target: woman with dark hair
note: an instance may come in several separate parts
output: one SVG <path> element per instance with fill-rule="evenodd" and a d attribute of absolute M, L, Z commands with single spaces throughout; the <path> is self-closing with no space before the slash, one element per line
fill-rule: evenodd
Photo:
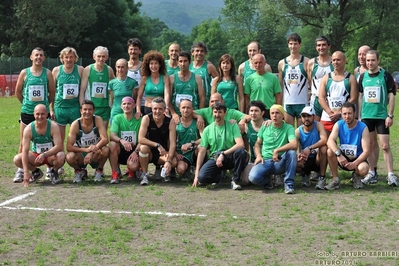
<path fill-rule="evenodd" d="M 215 78 L 212 82 L 212 86 L 211 95 L 216 92 L 221 94 L 224 100 L 225 104 L 228 108 L 240 110 L 242 112 L 244 112 L 244 93 L 243 89 L 242 82 L 237 82 L 238 78 L 235 73 L 235 67 L 234 60 L 229 54 L 225 54 L 221 56 L 219 61 L 218 68 L 219 76 Z"/>
<path fill-rule="evenodd" d="M 170 93 L 171 95 L 170 87 L 169 78 L 166 74 L 166 69 L 165 60 L 163 55 L 157 51 L 150 51 L 144 55 L 144 56 L 141 68 L 141 72 L 142 78 L 139 89 L 138 94 L 136 109 L 136 119 L 143 115 L 147 114 L 151 112 L 151 103 L 154 98 L 159 97 L 163 98 L 168 106 L 170 99 Z M 141 114 L 141 100 L 143 95 L 145 91 L 145 97 L 144 114 Z"/>

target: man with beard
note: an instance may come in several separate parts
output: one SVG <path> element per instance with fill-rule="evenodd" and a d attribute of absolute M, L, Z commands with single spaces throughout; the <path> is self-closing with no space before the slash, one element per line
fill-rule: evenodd
<path fill-rule="evenodd" d="M 74 121 L 71 125 L 67 143 L 67 154 L 66 159 L 68 163 L 75 171 L 73 182 L 76 183 L 81 183 L 83 179 L 87 176 L 86 166 L 89 164 L 96 169 L 94 176 L 94 182 L 101 182 L 103 175 L 103 168 L 107 159 L 108 159 L 109 149 L 106 145 L 108 144 L 108 136 L 102 118 L 94 115 L 95 110 L 94 103 L 89 100 L 84 100 L 80 108 L 81 118 Z"/>
<path fill-rule="evenodd" d="M 139 58 L 142 51 L 143 46 L 141 41 L 137 38 L 132 38 L 127 41 L 127 46 L 129 58 L 128 63 L 128 71 L 127 76 L 134 79 L 137 83 L 139 87 L 141 80 L 141 74 L 140 72 L 142 63 Z M 138 90 L 138 86 L 134 91 L 133 93 L 133 97 L 136 101 L 137 100 Z M 142 100 L 142 112 L 143 114 L 145 99 L 145 95 L 143 95 Z"/>
<path fill-rule="evenodd" d="M 224 104 L 219 102 L 212 105 L 213 114 L 214 118 L 214 122 L 207 126 L 203 131 L 200 144 L 198 148 L 197 166 L 193 183 L 193 187 L 195 187 L 199 184 L 206 184 L 221 183 L 221 170 L 233 169 L 233 175 L 231 183 L 231 188 L 234 190 L 241 190 L 240 181 L 241 174 L 247 164 L 248 159 L 248 155 L 244 148 L 244 142 L 241 136 L 240 129 L 236 123 L 232 124 L 225 121 L 225 117 L 227 108 Z M 210 158 L 207 162 L 203 164 L 208 148 Z"/>
<path fill-rule="evenodd" d="M 254 184 L 264 186 L 265 188 L 269 188 L 271 183 L 270 176 L 273 174 L 278 175 L 285 174 L 284 180 L 285 194 L 294 194 L 294 180 L 296 172 L 297 160 L 296 150 L 298 145 L 295 135 L 295 130 L 293 126 L 283 121 L 285 113 L 283 106 L 277 104 L 270 107 L 270 115 L 272 122 L 268 126 L 264 126 L 260 129 L 254 149 L 256 156 L 254 163 L 254 165 L 249 174 L 249 181 Z"/>
<path fill-rule="evenodd" d="M 201 76 L 203 82 L 203 86 L 205 93 L 206 100 L 205 101 L 206 103 L 209 102 L 211 91 L 211 82 L 212 78 L 214 78 L 218 76 L 217 70 L 213 64 L 209 61 L 205 60 L 206 55 L 208 51 L 207 46 L 202 42 L 194 43 L 191 49 L 191 52 L 194 59 L 190 64 L 189 69 L 192 72 L 200 76 Z"/>
<path fill-rule="evenodd" d="M 178 44 L 174 43 L 172 43 L 169 47 L 168 51 L 169 59 L 170 60 L 165 60 L 165 62 L 167 70 L 167 75 L 170 76 L 176 73 L 180 70 L 179 68 L 178 61 L 178 57 L 180 52 L 180 48 Z"/>
<path fill-rule="evenodd" d="M 358 189 L 364 187 L 361 178 L 368 174 L 369 166 L 367 159 L 370 153 L 370 138 L 369 131 L 365 123 L 362 122 L 355 119 L 355 105 L 349 102 L 345 102 L 342 107 L 341 112 L 343 119 L 339 121 L 334 125 L 331 133 L 328 139 L 327 145 L 328 147 L 327 154 L 329 166 L 332 174 L 332 179 L 325 188 L 328 190 L 340 189 L 340 181 L 338 175 L 338 166 L 345 171 L 353 171 L 353 176 L 352 174 L 354 188 Z M 339 139 L 339 147 L 338 144 L 338 137 Z"/>
<path fill-rule="evenodd" d="M 168 182 L 172 179 L 168 176 L 173 167 L 176 167 L 176 158 L 174 158 L 176 147 L 176 125 L 173 119 L 165 116 L 166 103 L 161 97 L 157 97 L 152 100 L 151 106 L 152 112 L 144 116 L 142 120 L 139 132 L 139 138 L 138 140 L 140 144 L 139 151 L 139 161 L 142 169 L 142 173 L 140 177 L 141 181 L 140 185 L 149 185 L 148 163 L 152 163 L 156 165 L 162 165 L 165 169 L 165 176 L 163 177 L 163 182 Z"/>
<path fill-rule="evenodd" d="M 298 154 L 297 171 L 298 172 L 302 173 L 302 186 L 310 186 L 310 175 L 311 171 L 316 171 L 321 174 L 315 188 L 323 190 L 326 184 L 326 180 L 325 176 L 327 165 L 327 145 L 326 147 L 327 139 L 327 134 L 322 124 L 318 122 L 314 121 L 314 111 L 312 107 L 306 105 L 301 113 L 302 125 L 295 130 L 295 134 L 300 146 L 300 153 Z"/>

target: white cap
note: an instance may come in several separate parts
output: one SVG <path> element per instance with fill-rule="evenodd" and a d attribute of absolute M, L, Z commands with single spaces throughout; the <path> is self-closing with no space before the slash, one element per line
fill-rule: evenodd
<path fill-rule="evenodd" d="M 301 115 L 305 113 L 309 115 L 315 115 L 313 108 L 310 106 L 305 106 L 302 111 L 301 114 Z"/>

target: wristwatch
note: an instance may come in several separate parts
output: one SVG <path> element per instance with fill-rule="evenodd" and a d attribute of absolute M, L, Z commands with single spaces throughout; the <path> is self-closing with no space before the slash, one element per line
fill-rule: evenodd
<path fill-rule="evenodd" d="M 389 118 L 393 119 L 394 117 L 394 115 L 388 115 Z"/>
<path fill-rule="evenodd" d="M 337 157 L 339 157 L 341 155 L 341 151 L 339 150 L 337 150 L 334 152 Z"/>
<path fill-rule="evenodd" d="M 220 154 L 224 156 L 225 156 L 224 152 L 223 150 Z"/>
<path fill-rule="evenodd" d="M 193 140 L 191 140 L 191 144 L 193 148 L 195 145 L 195 141 Z"/>
<path fill-rule="evenodd" d="M 159 148 L 161 146 L 160 143 L 157 143 L 156 146 L 156 148 Z"/>

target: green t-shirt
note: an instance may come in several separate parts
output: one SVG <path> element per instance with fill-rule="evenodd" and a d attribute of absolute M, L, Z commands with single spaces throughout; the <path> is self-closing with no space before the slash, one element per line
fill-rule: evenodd
<path fill-rule="evenodd" d="M 241 136 L 240 130 L 237 124 L 231 124 L 225 120 L 224 125 L 218 126 L 214 123 L 211 124 L 204 129 L 201 139 L 200 146 L 206 148 L 210 150 L 210 156 L 212 157 L 215 153 L 219 151 L 223 151 L 228 149 L 235 145 L 235 139 Z"/>
<path fill-rule="evenodd" d="M 205 107 L 207 108 L 203 108 L 196 110 L 195 109 L 195 113 L 202 116 L 205 122 L 206 126 L 214 122 L 212 107 Z M 232 119 L 237 121 L 237 123 L 245 117 L 245 114 L 237 110 L 227 108 L 225 119 L 228 122 Z"/>
<path fill-rule="evenodd" d="M 79 101 L 80 81 L 80 77 L 78 69 L 78 65 L 75 64 L 72 73 L 69 74 L 64 71 L 64 65 L 59 65 L 59 72 L 56 78 L 56 89 L 55 102 L 53 106 L 63 108 L 75 108 L 79 109 L 80 104 Z"/>
<path fill-rule="evenodd" d="M 247 78 L 245 82 L 245 88 L 244 93 L 251 96 L 249 101 L 260 100 L 265 104 L 267 109 L 270 109 L 271 106 L 276 103 L 275 98 L 275 94 L 282 91 L 280 86 L 279 81 L 276 75 L 269 72 L 264 73 L 266 74 L 261 75 L 254 73 Z"/>
<path fill-rule="evenodd" d="M 111 127 L 111 132 L 112 132 L 118 135 L 118 137 L 122 138 L 127 141 L 134 144 L 135 145 L 137 145 L 138 141 L 138 135 L 141 123 L 142 117 L 138 120 L 136 120 L 135 116 L 132 116 L 132 119 L 128 120 L 125 118 L 124 114 L 117 114 L 113 119 L 113 121 Z"/>
<path fill-rule="evenodd" d="M 137 87 L 138 85 L 137 81 L 132 78 L 128 77 L 126 79 L 122 80 L 121 80 L 117 78 L 114 79 L 109 82 L 108 90 L 114 91 L 113 92 L 114 99 L 111 111 L 111 117 L 113 117 L 124 112 L 121 108 L 121 103 L 123 98 L 127 96 L 133 97 L 133 89 Z"/>
<path fill-rule="evenodd" d="M 194 141 L 200 138 L 199 132 L 196 123 L 198 122 L 197 121 L 193 119 L 191 124 L 187 127 L 183 127 L 182 123 L 178 123 L 176 127 L 177 144 L 176 151 L 178 154 L 182 154 L 190 158 L 191 158 L 190 155 L 195 151 L 193 150 L 192 150 L 188 152 L 182 152 L 181 147 L 183 144 L 190 143 L 193 139 Z"/>
<path fill-rule="evenodd" d="M 296 139 L 294 127 L 292 125 L 285 123 L 279 128 L 276 128 L 272 123 L 268 126 L 262 126 L 258 133 L 258 137 L 262 140 L 262 144 L 261 153 L 263 159 L 271 159 L 273 156 L 273 150 L 286 144 L 291 140 Z M 281 156 L 284 152 L 279 153 Z"/>

